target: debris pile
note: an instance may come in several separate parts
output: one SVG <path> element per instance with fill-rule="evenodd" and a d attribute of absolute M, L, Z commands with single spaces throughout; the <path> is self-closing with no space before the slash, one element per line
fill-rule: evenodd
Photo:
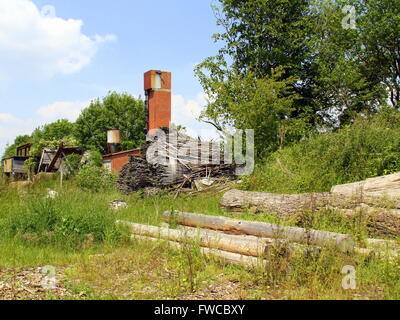
<path fill-rule="evenodd" d="M 210 185 L 214 182 L 212 178 L 224 178 L 233 179 L 235 175 L 236 164 L 225 164 L 221 156 L 221 147 L 219 143 L 209 142 L 204 142 L 198 139 L 194 139 L 184 134 L 164 128 L 161 131 L 165 136 L 155 138 L 151 141 L 148 141 L 141 149 L 142 156 L 130 156 L 129 162 L 122 168 L 118 182 L 119 190 L 124 193 L 129 194 L 144 188 L 169 188 L 173 190 L 187 188 L 191 188 L 196 185 L 199 185 L 198 180 Z"/>

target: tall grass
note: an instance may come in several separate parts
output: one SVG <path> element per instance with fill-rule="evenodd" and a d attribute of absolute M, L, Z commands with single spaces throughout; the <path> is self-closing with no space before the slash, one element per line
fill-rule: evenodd
<path fill-rule="evenodd" d="M 400 171 L 400 114 L 389 110 L 385 110 L 373 118 L 359 118 L 354 123 L 335 132 L 329 132 L 313 136 L 298 143 L 278 151 L 270 156 L 258 165 L 253 176 L 246 178 L 242 188 L 261 191 L 283 193 L 295 193 L 329 191 L 333 185 L 357 181 L 372 177 L 388 174 Z"/>
<path fill-rule="evenodd" d="M 46 198 L 45 190 L 36 190 L 18 196 L 14 190 L 2 194 L 0 229 L 0 239 L 5 240 L 22 241 L 28 244 L 41 246 L 46 245 L 67 249 L 78 249 L 93 244 L 120 241 L 123 237 L 122 231 L 115 226 L 115 215 L 107 206 L 107 202 L 99 201 L 88 193 L 83 193 L 76 190 L 61 191 L 56 199 Z"/>

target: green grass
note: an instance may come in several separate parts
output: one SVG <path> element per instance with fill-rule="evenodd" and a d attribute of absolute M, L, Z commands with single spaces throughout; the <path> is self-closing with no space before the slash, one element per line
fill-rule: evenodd
<path fill-rule="evenodd" d="M 278 151 L 259 162 L 252 176 L 244 178 L 243 188 L 251 190 L 279 193 L 296 193 L 329 191 L 333 185 L 359 181 L 364 179 L 388 174 L 400 171 L 400 116 L 398 112 L 385 110 L 373 118 L 359 118 L 351 125 L 334 132 L 330 132 L 315 135 Z"/>
<path fill-rule="evenodd" d="M 366 298 L 395 299 L 400 298 L 400 261 L 391 262 L 362 257 L 344 255 L 328 248 L 315 257 L 276 255 L 266 270 L 253 270 L 222 264 L 218 261 L 201 257 L 197 246 L 193 245 L 183 250 L 172 250 L 163 243 L 149 243 L 141 241 L 128 242 L 123 230 L 115 230 L 114 220 L 121 219 L 144 224 L 159 225 L 162 221 L 162 215 L 165 210 L 175 210 L 233 217 L 251 220 L 274 222 L 289 225 L 301 225 L 307 223 L 313 227 L 326 230 L 359 234 L 361 228 L 332 214 L 314 214 L 314 219 L 295 219 L 283 221 L 275 216 L 265 213 L 254 215 L 248 213 L 236 214 L 225 212 L 218 205 L 221 195 L 206 194 L 191 196 L 174 197 L 166 194 L 145 198 L 138 194 L 127 196 L 111 191 L 104 193 L 94 193 L 77 188 L 73 182 L 67 181 L 62 189 L 53 182 L 53 187 L 60 193 L 56 200 L 44 200 L 45 196 L 51 184 L 47 183 L 23 192 L 6 189 L 0 191 L 0 268 L 22 268 L 52 265 L 58 268 L 66 268 L 66 279 L 64 283 L 78 299 L 193 299 L 197 298 L 218 299 L 351 299 Z M 357 290 L 346 291 L 341 288 L 342 275 L 340 270 L 346 265 L 354 265 L 357 271 Z M 125 200 L 130 207 L 117 212 L 108 209 L 108 201 L 116 199 Z M 93 236 L 89 242 L 86 237 L 89 233 Z M 72 223 L 65 223 L 65 218 Z"/>

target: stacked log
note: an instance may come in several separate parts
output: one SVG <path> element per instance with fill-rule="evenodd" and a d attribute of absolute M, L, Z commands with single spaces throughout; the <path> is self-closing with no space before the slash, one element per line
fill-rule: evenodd
<path fill-rule="evenodd" d="M 216 249 L 212 249 L 204 247 L 200 247 L 200 253 L 204 256 L 208 258 L 217 258 L 223 262 L 236 265 L 243 266 L 253 269 L 254 268 L 265 268 L 266 264 L 266 260 L 250 256 L 247 256 L 230 252 L 220 250 Z M 172 248 L 180 250 L 186 250 L 187 248 L 183 243 L 161 239 Z M 132 237 L 133 240 L 149 241 L 154 242 L 159 242 L 161 238 L 156 238 L 144 236 L 133 234 Z"/>
<path fill-rule="evenodd" d="M 127 226 L 134 235 L 156 238 L 182 243 L 190 243 L 197 244 L 202 247 L 212 248 L 248 256 L 259 257 L 267 257 L 275 248 L 284 246 L 291 254 L 307 252 L 308 248 L 304 246 L 291 243 L 270 238 L 263 238 L 252 236 L 244 236 L 232 235 L 205 229 L 188 228 L 172 229 L 138 224 L 122 221 L 116 223 Z M 316 247 L 312 250 L 316 251 Z"/>
<path fill-rule="evenodd" d="M 286 239 L 292 242 L 317 246 L 334 246 L 344 252 L 351 252 L 354 250 L 355 242 L 351 235 L 347 235 L 324 231 L 292 227 L 283 226 L 261 222 L 256 222 L 204 215 L 198 214 L 179 212 L 174 212 L 166 211 L 163 216 L 164 221 L 171 222 L 175 222 L 186 226 L 209 229 L 243 235 L 249 235 L 266 238 L 279 239 Z"/>
<path fill-rule="evenodd" d="M 367 239 L 362 247 L 356 247 L 354 241 L 350 235 L 340 234 L 316 230 L 307 230 L 299 228 L 286 227 L 259 222 L 254 222 L 182 212 L 173 213 L 166 211 L 162 218 L 169 222 L 160 227 L 139 224 L 123 221 L 117 221 L 118 224 L 129 228 L 132 240 L 149 241 L 161 241 L 174 248 L 186 251 L 190 248 L 198 248 L 201 254 L 207 257 L 216 257 L 225 262 L 252 268 L 259 267 L 266 267 L 269 263 L 273 263 L 276 258 L 289 258 L 295 255 L 314 255 L 319 253 L 322 246 L 334 246 L 340 251 L 347 253 L 351 252 L 365 256 L 373 256 L 386 259 L 399 259 L 399 247 L 397 241 L 392 241 L 373 239 Z M 173 224 L 177 225 L 176 229 L 169 228 Z"/>
<path fill-rule="evenodd" d="M 334 210 L 346 218 L 353 218 L 356 216 L 362 216 L 371 234 L 388 236 L 389 235 L 398 235 L 400 232 L 400 201 L 393 199 L 391 203 L 393 209 L 382 208 L 383 202 L 382 198 L 365 195 L 361 197 L 351 193 L 343 194 L 338 192 L 330 193 L 288 194 L 275 194 L 234 190 L 226 192 L 220 202 L 220 205 L 226 209 L 234 211 L 244 211 L 250 209 L 254 211 L 266 211 L 277 215 L 283 218 L 289 218 L 305 212 L 305 211 Z"/>
<path fill-rule="evenodd" d="M 177 188 L 190 187 L 195 180 L 206 178 L 222 177 L 235 178 L 235 164 L 225 164 L 221 159 L 221 147 L 219 143 L 207 142 L 202 142 L 198 139 L 194 139 L 182 133 L 176 132 L 173 138 L 164 139 L 146 142 L 141 149 L 142 156 L 130 156 L 129 162 L 122 168 L 118 182 L 119 190 L 125 194 L 129 194 L 146 187 L 169 188 Z M 168 128 L 162 128 L 166 135 L 171 132 Z M 155 159 L 162 159 L 165 161 L 159 162 Z"/>

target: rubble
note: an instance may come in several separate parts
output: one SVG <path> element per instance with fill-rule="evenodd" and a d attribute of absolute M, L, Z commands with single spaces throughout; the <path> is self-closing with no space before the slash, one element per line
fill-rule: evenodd
<path fill-rule="evenodd" d="M 124 209 L 128 208 L 128 204 L 125 201 L 121 200 L 113 200 L 109 202 L 110 208 L 117 211 L 118 210 Z"/>

